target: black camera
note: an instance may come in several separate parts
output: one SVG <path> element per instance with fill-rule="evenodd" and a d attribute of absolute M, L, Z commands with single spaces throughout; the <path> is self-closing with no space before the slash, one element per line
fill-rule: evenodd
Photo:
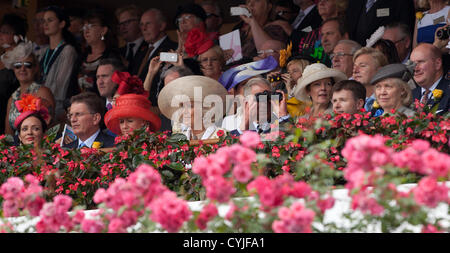
<path fill-rule="evenodd" d="M 282 101 L 283 97 L 283 94 L 279 92 L 275 91 L 271 91 L 265 90 L 266 91 L 255 94 L 256 100 L 258 102 L 260 102 L 260 97 L 262 96 L 266 96 L 267 100 L 262 99 L 262 101 L 268 101 L 272 100 L 272 96 L 278 96 L 278 100 L 281 101 Z"/>
<path fill-rule="evenodd" d="M 437 38 L 440 40 L 447 40 L 450 36 L 450 27 L 446 27 L 442 29 L 437 31 L 436 34 Z"/>
<path fill-rule="evenodd" d="M 281 74 L 280 74 L 270 77 L 269 81 L 272 83 L 281 81 L 282 79 Z"/>

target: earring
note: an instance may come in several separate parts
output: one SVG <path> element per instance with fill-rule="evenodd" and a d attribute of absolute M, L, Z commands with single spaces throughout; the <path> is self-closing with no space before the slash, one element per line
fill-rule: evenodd
<path fill-rule="evenodd" d="M 104 35 L 102 35 L 101 40 L 104 41 L 105 40 Z"/>

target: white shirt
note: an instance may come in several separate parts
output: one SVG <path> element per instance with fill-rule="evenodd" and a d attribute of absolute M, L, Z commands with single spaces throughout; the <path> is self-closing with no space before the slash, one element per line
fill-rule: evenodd
<path fill-rule="evenodd" d="M 428 95 L 428 100 L 430 100 L 433 94 L 434 93 L 432 93 L 435 88 L 436 90 L 436 88 L 441 80 L 442 80 L 443 76 L 442 76 L 430 87 L 429 91 L 430 89 L 430 93 Z M 424 93 L 426 90 L 426 89 L 422 87 L 421 90 L 421 97 L 422 97 Z"/>
<path fill-rule="evenodd" d="M 137 39 L 137 40 L 130 42 L 127 43 L 127 52 L 125 53 L 128 53 L 129 44 L 134 43 L 133 52 L 133 56 L 135 56 L 144 39 L 145 38 L 141 37 Z"/>
<path fill-rule="evenodd" d="M 165 36 L 153 44 L 150 44 L 149 42 L 149 49 L 152 45 L 154 48 L 150 54 L 149 53 L 149 58 L 148 60 L 149 62 L 151 57 L 155 52 L 165 39 L 167 36 L 167 35 Z"/>
<path fill-rule="evenodd" d="M 85 145 L 90 148 L 92 147 L 93 143 L 99 134 L 100 133 L 100 129 L 98 130 L 94 134 L 84 141 L 81 141 L 80 137 L 79 139 L 78 137 L 78 146 L 76 147 L 79 147 L 82 142 L 84 142 Z"/>

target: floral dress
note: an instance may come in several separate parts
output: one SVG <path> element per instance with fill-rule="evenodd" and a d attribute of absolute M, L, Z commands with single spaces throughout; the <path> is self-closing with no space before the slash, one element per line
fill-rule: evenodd
<path fill-rule="evenodd" d="M 11 96 L 12 99 L 9 114 L 9 118 L 8 118 L 11 129 L 15 129 L 14 124 L 14 123 L 16 119 L 20 114 L 15 104 L 16 101 L 20 100 L 22 95 L 20 92 L 20 86 Z M 35 94 L 38 92 L 42 85 L 41 85 L 34 82 L 27 88 L 26 94 Z"/>

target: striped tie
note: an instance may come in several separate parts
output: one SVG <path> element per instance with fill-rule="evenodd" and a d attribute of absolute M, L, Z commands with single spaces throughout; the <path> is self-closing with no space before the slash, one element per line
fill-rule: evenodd
<path fill-rule="evenodd" d="M 423 95 L 421 99 L 421 103 L 425 105 L 428 103 L 428 97 L 430 93 L 430 90 L 428 89 L 427 88 Z"/>
<path fill-rule="evenodd" d="M 367 0 L 366 5 L 366 13 L 369 12 L 370 8 L 374 5 L 375 1 L 376 0 Z"/>
<path fill-rule="evenodd" d="M 89 147 L 83 142 L 81 142 L 78 147 L 80 149 L 84 147 Z"/>

